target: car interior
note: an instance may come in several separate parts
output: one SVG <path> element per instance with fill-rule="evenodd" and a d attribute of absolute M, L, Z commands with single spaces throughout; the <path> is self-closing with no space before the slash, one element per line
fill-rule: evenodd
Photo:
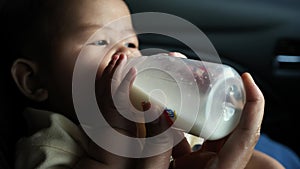
<path fill-rule="evenodd" d="M 300 124 L 298 119 L 300 88 L 300 19 L 300 1 L 292 0 L 258 0 L 246 1 L 202 0 L 190 0 L 186 1 L 178 0 L 146 0 L 142 1 L 130 0 L 125 0 L 129 7 L 132 13 L 151 12 L 158 12 L 171 14 L 184 19 L 199 28 L 207 37 L 216 50 L 220 58 L 222 63 L 234 67 L 239 73 L 250 72 L 254 79 L 262 91 L 266 100 L 264 121 L 263 119 L 261 132 L 266 134 L 272 139 L 288 147 L 300 156 L 300 147 L 297 139 L 300 135 Z M 0 169 L 7 169 L 12 168 L 15 142 L 22 136 L 24 129 L 22 128 L 23 120 L 17 113 L 22 106 L 16 108 L 11 102 L 17 102 L 25 104 L 22 96 L 17 90 L 15 85 L 11 82 L 9 61 L 1 60 L 1 107 L 0 120 Z M 188 46 L 177 39 L 159 34 L 149 33 L 139 34 L 140 46 L 144 55 L 151 55 L 155 50 L 150 51 L 145 49 L 160 49 L 164 51 L 172 51 L 181 52 L 191 59 L 199 59 L 195 52 Z M 173 29 L 183 34 L 189 34 L 189 30 L 184 30 L 183 28 Z M 155 23 L 155 18 L 151 22 Z M 193 37 L 192 33 L 189 36 Z"/>

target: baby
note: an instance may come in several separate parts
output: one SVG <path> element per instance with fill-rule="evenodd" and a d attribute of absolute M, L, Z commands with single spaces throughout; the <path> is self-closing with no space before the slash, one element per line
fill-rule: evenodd
<path fill-rule="evenodd" d="M 113 103 L 111 93 L 111 79 L 117 67 L 125 62 L 127 58 L 140 56 L 138 40 L 134 33 L 130 18 L 124 19 L 130 13 L 124 1 L 120 0 L 31 0 L 24 11 L 26 25 L 21 25 L 20 40 L 17 47 L 20 51 L 11 68 L 11 72 L 16 85 L 25 96 L 33 102 L 25 109 L 24 114 L 28 124 L 28 136 L 21 139 L 17 144 L 15 169 L 50 168 L 87 168 L 91 169 L 102 168 L 163 168 L 204 168 L 205 166 L 213 168 L 262 168 L 283 168 L 280 164 L 269 156 L 253 150 L 259 136 L 261 122 L 263 116 L 264 98 L 248 73 L 242 75 L 245 84 L 247 95 L 247 103 L 240 123 L 236 130 L 228 137 L 214 142 L 205 142 L 200 150 L 192 153 L 189 143 L 184 139 L 173 148 L 162 153 L 148 158 L 131 158 L 112 153 L 95 144 L 82 129 L 77 118 L 74 108 L 72 96 L 72 80 L 74 67 L 81 50 L 86 49 L 85 62 L 93 64 L 101 57 L 101 62 L 98 68 L 95 85 L 95 92 L 101 113 L 113 128 L 124 135 L 132 137 L 150 137 L 157 134 L 157 124 L 138 124 L 127 119 L 118 113 Z M 131 70 L 128 75 L 129 79 L 134 79 L 135 71 Z M 123 19 L 115 24 L 110 23 L 121 18 Z M 105 139 L 110 139 L 105 135 L 98 134 Z M 165 123 L 162 118 L 159 124 Z"/>

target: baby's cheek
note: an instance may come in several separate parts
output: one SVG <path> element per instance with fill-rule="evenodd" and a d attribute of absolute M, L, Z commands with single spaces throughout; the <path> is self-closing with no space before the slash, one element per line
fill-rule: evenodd
<path fill-rule="evenodd" d="M 103 60 L 100 64 L 98 68 L 96 76 L 96 80 L 101 78 L 103 75 L 103 73 L 108 64 L 109 63 L 105 60 Z"/>
<path fill-rule="evenodd" d="M 129 57 L 137 57 L 142 56 L 142 53 L 138 50 L 134 50 Z"/>

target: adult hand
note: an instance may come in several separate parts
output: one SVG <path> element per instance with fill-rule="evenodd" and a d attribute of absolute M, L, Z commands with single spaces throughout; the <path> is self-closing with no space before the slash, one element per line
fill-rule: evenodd
<path fill-rule="evenodd" d="M 243 73 L 242 78 L 245 86 L 246 94 L 246 103 L 239 123 L 235 130 L 227 137 L 216 141 L 206 141 L 197 152 L 191 152 L 188 142 L 184 140 L 176 146 L 174 147 L 172 155 L 174 159 L 170 166 L 173 169 L 182 169 L 186 168 L 193 169 L 205 168 L 214 169 L 235 169 L 254 168 L 258 166 L 265 168 L 283 168 L 282 165 L 272 158 L 264 154 L 255 151 L 254 148 L 259 138 L 260 134 L 261 125 L 264 113 L 264 103 L 265 105 L 264 96 L 253 80 L 249 73 Z"/>

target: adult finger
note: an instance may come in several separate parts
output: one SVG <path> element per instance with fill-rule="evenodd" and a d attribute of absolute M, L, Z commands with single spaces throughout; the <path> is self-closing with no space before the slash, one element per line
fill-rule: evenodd
<path fill-rule="evenodd" d="M 249 73 L 243 73 L 242 76 L 246 92 L 246 102 L 241 118 L 240 122 L 237 127 L 229 137 L 218 154 L 218 157 L 214 158 L 214 160 L 210 161 L 208 168 L 245 168 L 245 167 L 252 155 L 255 146 L 258 140 L 260 133 L 260 129 L 263 117 L 264 111 L 264 103 L 265 103 L 263 95 L 259 88 L 257 86 Z"/>
<path fill-rule="evenodd" d="M 183 138 L 178 144 L 174 146 L 172 152 L 172 156 L 174 160 L 178 158 L 186 155 L 192 152 L 191 147 L 189 143 L 186 138 L 187 137 L 181 136 L 175 136 L 178 137 L 183 137 Z M 181 132 L 177 134 L 179 135 L 185 135 L 182 132 L 179 131 L 177 132 Z"/>
<path fill-rule="evenodd" d="M 185 168 L 192 169 L 200 169 L 205 167 L 209 161 L 215 157 L 216 157 L 216 153 L 212 152 L 204 152 L 196 151 L 198 152 L 193 152 L 175 159 L 171 163 L 169 169 L 187 169 Z"/>
<path fill-rule="evenodd" d="M 221 139 L 215 140 L 207 140 L 202 144 L 200 150 L 198 151 L 205 152 L 214 152 L 218 153 L 222 148 L 226 141 L 229 136 L 229 135 Z"/>
<path fill-rule="evenodd" d="M 177 52 L 169 52 L 168 55 L 171 56 L 183 58 L 187 58 L 184 54 Z"/>

